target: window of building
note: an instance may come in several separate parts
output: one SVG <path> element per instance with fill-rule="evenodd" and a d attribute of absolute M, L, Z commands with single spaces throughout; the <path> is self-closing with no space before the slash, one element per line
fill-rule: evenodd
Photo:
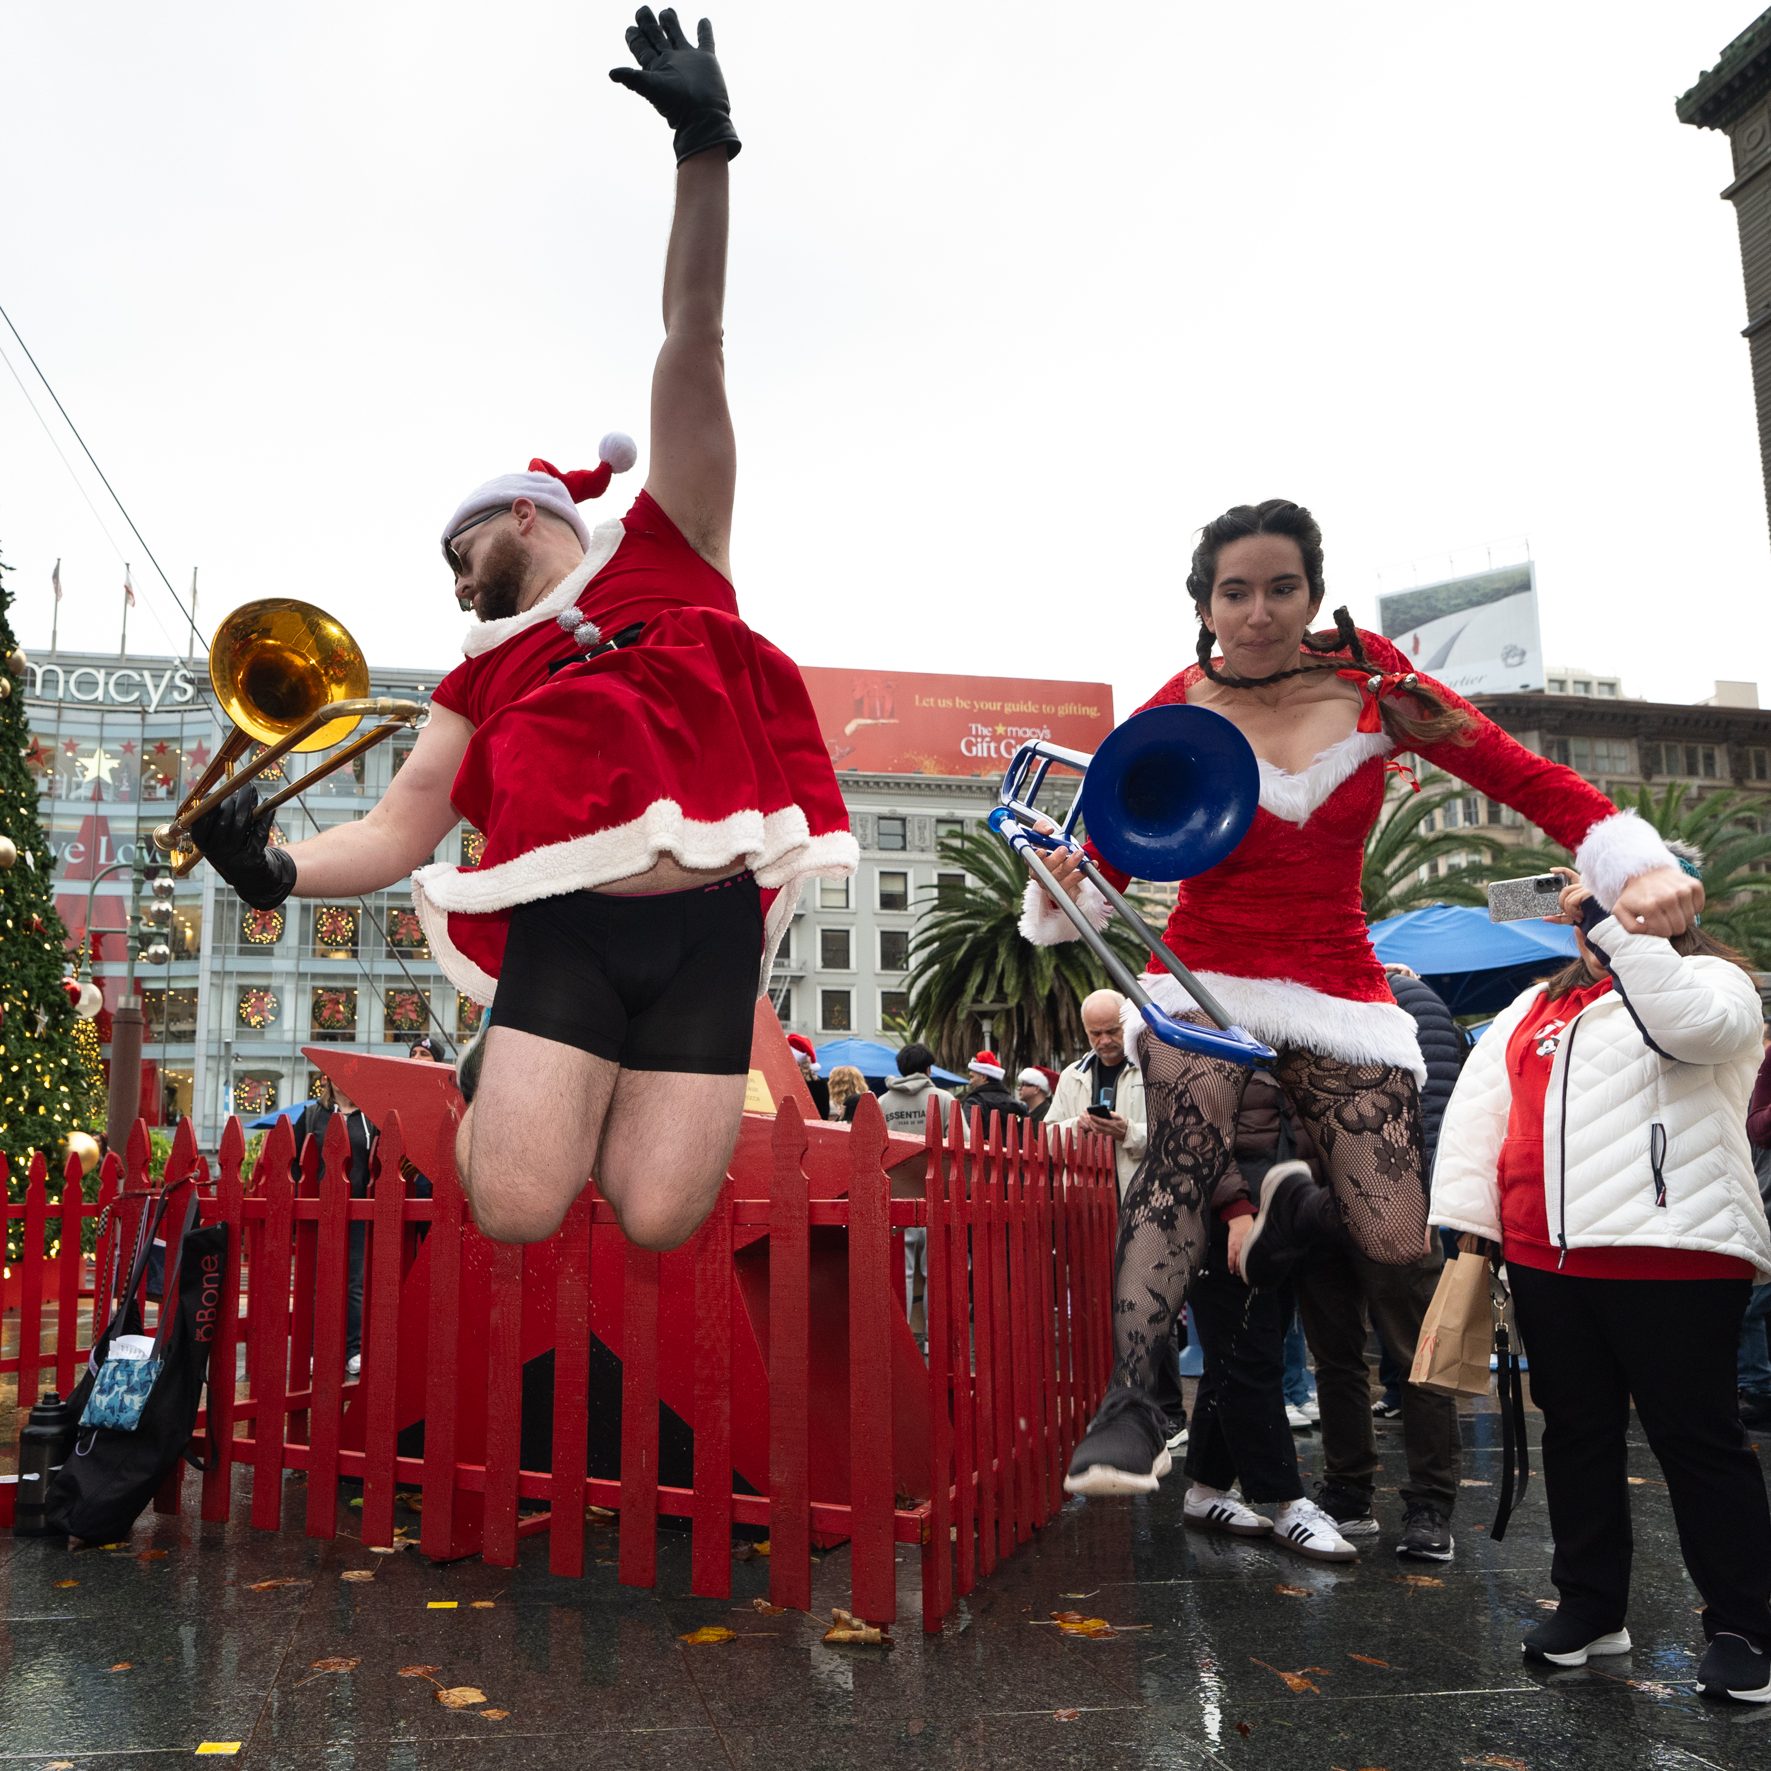
<path fill-rule="evenodd" d="M 322 904 L 315 907 L 313 914 L 313 945 L 316 956 L 323 958 L 346 959 L 355 957 L 358 949 L 358 913 L 351 906 Z"/>
<path fill-rule="evenodd" d="M 881 870 L 877 876 L 877 906 L 882 911 L 902 911 L 909 909 L 909 872 L 902 870 Z"/>
<path fill-rule="evenodd" d="M 197 1015 L 197 993 L 195 989 L 176 989 L 159 988 L 142 990 L 143 1009 L 147 1028 L 146 1037 L 149 1041 L 162 1040 L 173 1043 L 194 1040 Z"/>
<path fill-rule="evenodd" d="M 312 989 L 310 1011 L 313 1038 L 317 1041 L 346 1042 L 354 1040 L 357 1026 L 357 989 L 349 986 L 320 986 Z"/>
<path fill-rule="evenodd" d="M 936 874 L 936 902 L 938 906 L 948 907 L 958 903 L 963 899 L 967 876 L 962 872 L 943 871 Z"/>
<path fill-rule="evenodd" d="M 403 985 L 386 989 L 384 993 L 384 1014 L 386 1035 L 390 1040 L 409 1039 L 430 1029 L 429 992 Z"/>
<path fill-rule="evenodd" d="M 1751 780 L 1760 782 L 1771 780 L 1771 751 L 1764 747 L 1749 747 L 1746 753 L 1747 775 Z"/>
<path fill-rule="evenodd" d="M 1634 773 L 1635 765 L 1631 742 L 1621 738 L 1556 737 L 1545 740 L 1544 753 L 1550 760 L 1562 763 L 1589 779 L 1604 775 Z"/>
<path fill-rule="evenodd" d="M 907 819 L 902 816 L 882 816 L 877 819 L 876 836 L 876 846 L 880 851 L 903 852 L 907 847 Z"/>
<path fill-rule="evenodd" d="M 879 992 L 879 1024 L 883 1030 L 906 1024 L 909 1013 L 909 993 L 901 989 L 884 989 Z"/>
<path fill-rule="evenodd" d="M 819 991 L 820 1015 L 820 1027 L 822 1031 L 846 1033 L 853 1031 L 852 990 L 845 988 L 832 989 L 826 988 Z"/>
<path fill-rule="evenodd" d="M 1600 697 L 1616 698 L 1618 691 L 1616 682 L 1602 681 L 1597 684 L 1597 692 Z"/>
<path fill-rule="evenodd" d="M 770 998 L 778 1019 L 785 1025 L 792 1022 L 794 1018 L 794 990 L 790 983 L 771 985 Z"/>
<path fill-rule="evenodd" d="M 386 914 L 387 939 L 389 946 L 397 951 L 427 957 L 429 951 L 421 920 L 416 910 L 403 908 L 392 908 Z"/>
<path fill-rule="evenodd" d="M 827 927 L 819 930 L 820 956 L 820 968 L 827 970 L 853 970 L 853 930 L 846 927 Z"/>
<path fill-rule="evenodd" d="M 1548 692 L 1560 694 L 1567 692 L 1567 683 L 1565 678 L 1551 677 L 1548 681 Z"/>
<path fill-rule="evenodd" d="M 965 829 L 965 821 L 960 818 L 936 818 L 934 828 L 937 843 L 949 838 L 956 838 L 962 835 Z"/>
<path fill-rule="evenodd" d="M 847 910 L 850 906 L 850 879 L 845 878 L 837 880 L 820 879 L 818 886 L 818 908 L 825 910 Z"/>
<path fill-rule="evenodd" d="M 1694 779 L 1717 779 L 1719 771 L 1719 747 L 1711 745 L 1666 742 L 1648 749 L 1658 752 L 1658 770 L 1662 775 Z"/>
<path fill-rule="evenodd" d="M 880 929 L 878 933 L 878 970 L 885 972 L 901 972 L 908 969 L 910 933 L 907 929 Z"/>

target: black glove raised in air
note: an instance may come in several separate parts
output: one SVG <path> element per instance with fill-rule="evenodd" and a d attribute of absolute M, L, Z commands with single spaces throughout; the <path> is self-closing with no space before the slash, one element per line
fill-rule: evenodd
<path fill-rule="evenodd" d="M 259 819 L 257 786 L 249 783 L 192 825 L 190 834 L 204 857 L 250 907 L 262 910 L 277 908 L 290 894 L 296 881 L 296 864 L 285 850 L 268 844 L 268 822 Z"/>
<path fill-rule="evenodd" d="M 639 67 L 611 69 L 610 78 L 645 97 L 674 129 L 677 163 L 712 148 L 723 148 L 727 158 L 735 156 L 741 145 L 731 122 L 728 95 L 717 57 L 710 22 L 702 18 L 698 28 L 698 47 L 688 44 L 673 8 L 655 16 L 648 6 L 637 10 L 635 25 L 627 30 L 626 39 Z"/>

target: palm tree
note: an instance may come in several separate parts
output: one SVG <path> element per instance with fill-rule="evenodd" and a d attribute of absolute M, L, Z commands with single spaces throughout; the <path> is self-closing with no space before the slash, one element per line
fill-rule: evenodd
<path fill-rule="evenodd" d="M 1361 878 L 1362 899 L 1367 922 L 1374 923 L 1401 912 L 1434 903 L 1469 905 L 1485 903 L 1488 879 L 1504 870 L 1509 875 L 1546 871 L 1550 865 L 1567 863 L 1563 852 L 1512 844 L 1487 831 L 1473 829 L 1422 831 L 1426 819 L 1471 791 L 1460 783 L 1418 791 L 1402 789 L 1368 835 Z M 1452 870 L 1436 877 L 1430 870 L 1441 859 L 1451 862 L 1473 854 L 1488 864 L 1478 871 Z"/>
<path fill-rule="evenodd" d="M 993 1024 L 992 1039 L 1012 1071 L 1025 1063 L 1063 1061 L 1085 1046 L 1080 1010 L 1082 998 L 1106 982 L 1099 962 L 1081 941 L 1038 947 L 1024 940 L 1018 928 L 1027 876 L 1025 864 L 997 836 L 974 828 L 940 840 L 940 861 L 966 874 L 965 885 L 936 890 L 912 940 L 909 1018 L 923 1039 L 958 1068 L 982 1042 L 985 1012 Z M 1105 938 L 1135 974 L 1149 957 L 1136 937 L 1116 919 L 1108 925 Z"/>
<path fill-rule="evenodd" d="M 1620 809 L 1634 810 L 1668 840 L 1689 843 L 1702 853 L 1705 902 L 1702 927 L 1708 932 L 1751 957 L 1771 952 L 1771 873 L 1761 871 L 1771 860 L 1771 836 L 1760 828 L 1755 798 L 1732 788 L 1700 796 L 1686 783 L 1673 781 L 1660 792 L 1646 785 L 1618 801 Z"/>

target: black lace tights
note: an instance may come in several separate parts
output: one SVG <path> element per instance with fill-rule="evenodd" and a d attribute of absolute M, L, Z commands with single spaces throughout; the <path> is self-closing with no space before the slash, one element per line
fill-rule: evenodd
<path fill-rule="evenodd" d="M 1235 1065 L 1165 1045 L 1146 1033 L 1139 1036 L 1148 1114 L 1148 1148 L 1121 1204 L 1115 1283 L 1116 1382 L 1150 1388 L 1155 1354 L 1169 1336 L 1207 1242 L 1207 1206 L 1234 1162 L 1234 1128 L 1247 1071 Z M 1427 1201 L 1420 1171 L 1422 1140 L 1418 1089 L 1412 1073 L 1382 1066 L 1353 1064 L 1297 1048 L 1284 1049 L 1274 1069 L 1275 1078 L 1312 1142 L 1329 1181 L 1340 1230 L 1360 1253 L 1383 1264 L 1404 1264 L 1423 1253 Z M 1332 1235 L 1337 1221 L 1329 1216 L 1323 1226 Z"/>

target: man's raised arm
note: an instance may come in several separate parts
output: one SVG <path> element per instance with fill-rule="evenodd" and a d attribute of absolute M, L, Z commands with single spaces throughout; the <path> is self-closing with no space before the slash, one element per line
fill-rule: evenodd
<path fill-rule="evenodd" d="M 626 37 L 639 67 L 611 70 L 611 78 L 646 97 L 674 128 L 678 166 L 676 201 L 664 275 L 663 312 L 666 336 L 654 372 L 651 420 L 651 462 L 646 488 L 700 554 L 729 577 L 728 547 L 735 478 L 735 442 L 726 395 L 723 353 L 723 319 L 729 208 L 729 161 L 739 147 L 708 20 L 700 21 L 697 46 L 690 45 L 669 8 L 657 17 L 642 7 Z"/>

